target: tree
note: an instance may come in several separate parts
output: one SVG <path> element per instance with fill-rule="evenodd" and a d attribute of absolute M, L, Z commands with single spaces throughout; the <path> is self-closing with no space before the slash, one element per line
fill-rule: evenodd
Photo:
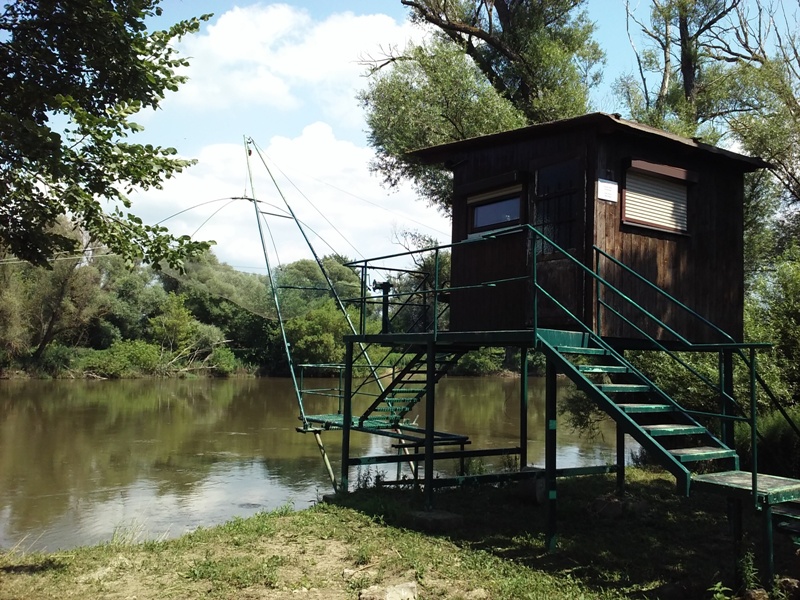
<path fill-rule="evenodd" d="M 187 236 L 173 237 L 161 226 L 144 224 L 141 219 L 128 212 L 131 204 L 126 195 L 135 189 L 154 188 L 192 163 L 176 157 L 176 149 L 126 142 L 128 135 L 142 129 L 129 119 L 144 107 L 157 108 L 167 90 L 174 91 L 184 78 L 175 71 L 188 63 L 176 55 L 173 40 L 198 29 L 200 19 L 185 20 L 164 31 L 147 31 L 146 18 L 161 14 L 160 0 L 19 0 L 5 3 L 0 14 L 0 163 L 0 245 L 15 256 L 43 266 L 55 252 L 75 250 L 75 239 L 54 229 L 58 217 L 67 214 L 76 226 L 89 233 L 93 242 L 102 244 L 132 262 L 140 258 L 157 265 L 161 261 L 180 267 L 184 258 L 208 247 L 207 243 L 194 242 Z"/>
<path fill-rule="evenodd" d="M 761 0 L 650 0 L 649 23 L 638 18 L 628 4 L 628 28 L 639 68 L 637 74 L 628 74 L 615 83 L 632 119 L 687 136 L 699 136 L 712 143 L 718 143 L 724 136 L 751 155 L 763 157 L 775 165 L 771 176 L 762 172 L 745 176 L 745 269 L 748 286 L 758 271 L 782 255 L 774 249 L 781 239 L 775 220 L 783 200 L 793 196 L 793 181 L 798 180 L 800 121 L 797 116 L 800 67 L 793 28 L 789 27 L 784 35 L 770 36 L 778 27 L 774 12 L 765 9 Z M 641 50 L 636 48 L 630 29 L 632 23 L 639 27 L 647 43 Z M 776 187 L 774 175 L 785 190 Z M 748 12 L 748 7 L 755 7 L 755 15 Z"/>
<path fill-rule="evenodd" d="M 328 300 L 302 315 L 288 320 L 286 324 L 287 335 L 291 341 L 293 360 L 295 364 L 311 363 L 316 364 L 342 363 L 345 356 L 345 348 L 342 340 L 344 335 L 350 332 L 347 322 L 341 311 L 332 300 Z"/>
<path fill-rule="evenodd" d="M 184 305 L 185 300 L 184 296 L 169 292 L 160 314 L 154 316 L 149 319 L 153 340 L 160 344 L 163 351 L 170 353 L 182 353 L 186 352 L 197 332 L 199 322 L 194 318 L 189 310 Z"/>
<path fill-rule="evenodd" d="M 594 69 L 603 57 L 599 47 L 591 38 L 594 27 L 583 12 L 578 12 L 586 0 L 545 0 L 537 2 L 524 2 L 517 0 L 454 0 L 401 0 L 402 4 L 410 8 L 412 21 L 423 22 L 434 26 L 468 56 L 498 93 L 523 113 L 529 123 L 537 123 L 586 112 L 588 87 L 599 78 Z"/>
<path fill-rule="evenodd" d="M 636 51 L 639 68 L 638 75 L 628 75 L 617 82 L 617 89 L 634 119 L 688 136 L 701 135 L 713 144 L 723 135 L 729 135 L 748 152 L 773 163 L 772 172 L 784 189 L 784 201 L 800 203 L 800 54 L 796 17 L 786 12 L 782 3 L 757 0 L 651 0 L 650 22 L 646 24 L 628 9 L 628 22 L 637 24 L 650 44 L 640 52 Z M 654 75 L 659 84 L 655 89 L 648 82 Z"/>
<path fill-rule="evenodd" d="M 798 34 L 797 14 L 787 13 L 782 3 L 773 4 L 763 0 L 756 0 L 751 13 L 742 5 L 736 13 L 735 36 L 731 38 L 720 37 L 713 46 L 717 58 L 735 66 L 740 113 L 730 120 L 731 129 L 747 150 L 757 153 L 774 165 L 772 171 L 783 187 L 786 202 L 796 205 L 800 204 L 800 38 Z"/>
<path fill-rule="evenodd" d="M 637 18 L 631 8 L 630 3 L 626 2 L 628 33 L 637 59 L 638 73 L 624 76 L 616 82 L 616 88 L 633 119 L 689 137 L 701 135 L 713 144 L 718 140 L 721 133 L 714 128 L 714 120 L 736 110 L 730 101 L 729 86 L 731 73 L 714 56 L 711 46 L 729 30 L 730 20 L 742 0 L 651 0 L 649 24 Z M 640 51 L 636 47 L 631 32 L 631 22 L 638 26 L 649 44 Z"/>
<path fill-rule="evenodd" d="M 376 152 L 370 168 L 380 174 L 387 186 L 392 187 L 404 180 L 411 180 L 419 193 L 428 203 L 446 212 L 450 211 L 450 174 L 438 168 L 419 164 L 406 158 L 405 153 L 411 150 L 519 127 L 526 124 L 525 116 L 508 101 L 496 92 L 462 50 L 451 42 L 440 40 L 425 45 L 409 48 L 403 60 L 397 60 L 390 70 L 376 70 L 371 77 L 368 89 L 359 97 L 366 112 L 369 142 Z"/>
<path fill-rule="evenodd" d="M 370 145 L 376 150 L 376 157 L 371 166 L 391 188 L 403 180 L 411 180 L 428 203 L 449 213 L 450 195 L 450 176 L 441 170 L 417 164 L 407 158 L 406 153 L 419 148 L 581 114 L 588 108 L 588 89 L 597 81 L 595 70 L 603 55 L 592 38 L 593 26 L 579 9 L 585 4 L 584 0 L 545 0 L 538 2 L 463 0 L 400 0 L 409 8 L 412 21 L 433 25 L 437 32 L 425 44 L 409 46 L 402 54 L 392 50 L 386 57 L 368 60 L 370 79 L 368 87 L 360 96 L 367 118 Z"/>
<path fill-rule="evenodd" d="M 322 258 L 322 262 L 327 278 L 316 261 L 309 259 L 302 259 L 280 267 L 274 277 L 275 283 L 279 289 L 279 299 L 283 318 L 292 318 L 303 315 L 311 310 L 325 305 L 332 296 L 328 283 L 330 281 L 342 302 L 360 296 L 361 286 L 359 276 L 350 268 L 341 264 L 348 261 L 345 257 L 330 255 Z"/>

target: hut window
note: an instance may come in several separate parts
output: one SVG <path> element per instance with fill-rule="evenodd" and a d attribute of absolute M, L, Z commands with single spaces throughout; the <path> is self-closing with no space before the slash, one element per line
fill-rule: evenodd
<path fill-rule="evenodd" d="M 632 161 L 631 167 L 626 174 L 626 179 L 622 218 L 625 223 L 682 233 L 688 231 L 688 182 L 697 180 L 695 175 L 682 169 L 638 161 Z"/>
<path fill-rule="evenodd" d="M 520 223 L 522 186 L 518 185 L 506 188 L 468 197 L 468 202 L 470 214 L 470 232 L 481 232 L 513 225 Z"/>

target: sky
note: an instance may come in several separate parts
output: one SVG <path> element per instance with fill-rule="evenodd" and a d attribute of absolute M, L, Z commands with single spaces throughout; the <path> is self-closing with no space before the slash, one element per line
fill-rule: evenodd
<path fill-rule="evenodd" d="M 178 20 L 213 12 L 198 34 L 181 39 L 177 47 L 191 62 L 183 73 L 189 79 L 177 92 L 169 94 L 157 111 L 142 112 L 134 119 L 146 129 L 133 140 L 176 148 L 182 157 L 195 159 L 198 163 L 164 184 L 163 189 L 142 191 L 132 195 L 133 211 L 147 223 L 162 223 L 175 234 L 216 241 L 213 251 L 221 261 L 243 270 L 264 272 L 265 264 L 253 204 L 240 198 L 253 195 L 267 206 L 284 207 L 282 195 L 305 226 L 308 238 L 319 256 L 334 252 L 356 259 L 403 252 L 396 240 L 398 231 L 415 230 L 447 244 L 450 233 L 450 220 L 417 198 L 410 184 L 389 191 L 368 167 L 374 152 L 368 146 L 364 115 L 356 96 L 366 85 L 364 60 L 424 38 L 425 30 L 406 21 L 406 10 L 398 0 L 307 0 L 287 3 L 216 0 L 163 0 L 164 15 L 151 26 L 166 27 Z M 609 88 L 615 77 L 634 68 L 633 57 L 625 31 L 624 0 L 589 0 L 590 17 L 597 23 L 597 37 L 609 56 L 603 83 L 592 96 L 593 109 L 612 113 L 618 109 Z M 295 225 L 288 219 L 266 216 L 266 236 L 271 267 L 311 256 Z M 247 156 L 245 139 L 252 139 L 259 151 Z"/>

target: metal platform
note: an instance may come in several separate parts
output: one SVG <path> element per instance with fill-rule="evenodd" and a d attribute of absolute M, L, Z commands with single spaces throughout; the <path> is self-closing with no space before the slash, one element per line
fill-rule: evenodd
<path fill-rule="evenodd" d="M 765 474 L 756 474 L 756 491 L 753 495 L 753 476 L 752 472 L 736 470 L 705 474 L 693 474 L 692 479 L 692 486 L 694 490 L 711 492 L 730 496 L 746 498 L 755 498 L 758 505 L 765 506 L 770 506 L 800 499 L 800 480 Z"/>

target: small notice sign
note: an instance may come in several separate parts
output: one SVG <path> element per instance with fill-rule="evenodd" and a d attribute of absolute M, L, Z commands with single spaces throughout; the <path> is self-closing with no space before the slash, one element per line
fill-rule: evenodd
<path fill-rule="evenodd" d="M 618 196 L 618 186 L 617 182 L 602 179 L 598 179 L 597 184 L 597 199 L 612 202 L 617 202 Z"/>

